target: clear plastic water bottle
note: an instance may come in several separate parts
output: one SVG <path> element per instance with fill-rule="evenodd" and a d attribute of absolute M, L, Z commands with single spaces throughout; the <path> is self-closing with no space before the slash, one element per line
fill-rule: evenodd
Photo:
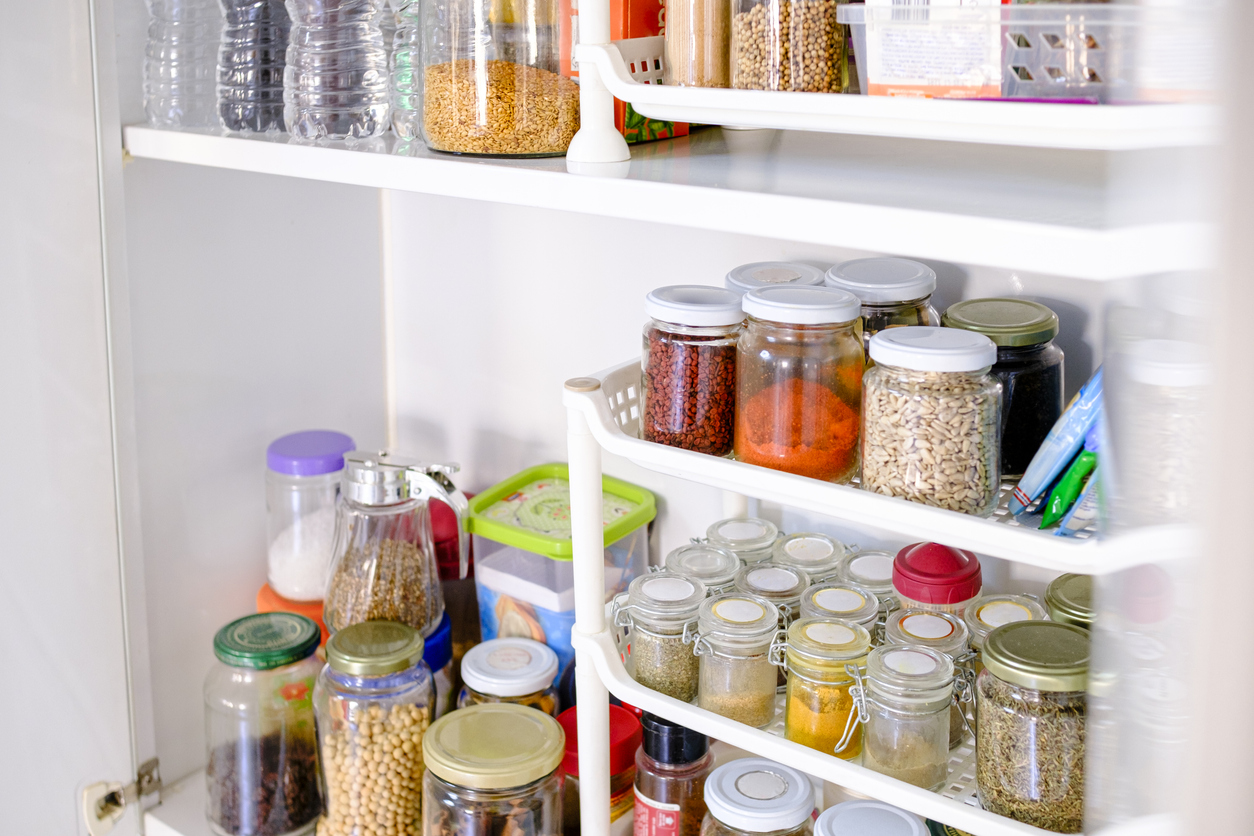
<path fill-rule="evenodd" d="M 388 57 L 388 67 L 391 68 L 391 57 L 393 50 L 395 37 L 398 27 L 398 16 L 394 9 L 393 4 L 387 0 L 383 0 L 381 11 L 379 15 L 379 22 L 385 50 Z"/>
<path fill-rule="evenodd" d="M 422 26 L 420 14 L 420 0 L 397 0 L 397 30 L 390 65 L 391 96 L 393 129 L 400 138 L 409 139 L 421 137 L 421 100 L 423 75 L 420 49 L 422 33 Z"/>
<path fill-rule="evenodd" d="M 225 20 L 218 59 L 217 91 L 219 116 L 222 126 L 231 131 L 260 132 L 283 130 L 283 76 L 289 39 L 290 19 L 283 0 L 219 0 Z"/>
<path fill-rule="evenodd" d="M 215 79 L 218 48 L 221 36 L 222 20 L 217 0 L 147 0 L 150 19 L 144 65 L 144 101 L 146 116 L 150 126 L 162 128 L 201 128 L 218 126 Z"/>
<path fill-rule="evenodd" d="M 290 133 L 300 139 L 360 139 L 378 136 L 387 130 L 389 119 L 387 58 L 379 23 L 383 0 L 286 0 L 292 23 L 284 80 L 284 120 Z"/>

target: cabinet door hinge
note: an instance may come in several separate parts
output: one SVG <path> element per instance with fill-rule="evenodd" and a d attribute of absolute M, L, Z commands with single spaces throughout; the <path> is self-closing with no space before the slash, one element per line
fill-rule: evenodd
<path fill-rule="evenodd" d="M 159 791 L 162 785 L 158 758 L 151 758 L 141 765 L 135 780 L 125 785 L 118 782 L 97 782 L 85 788 L 82 794 L 82 805 L 83 813 L 90 836 L 103 836 L 111 830 L 123 814 L 127 805 L 133 803 L 142 797 Z"/>

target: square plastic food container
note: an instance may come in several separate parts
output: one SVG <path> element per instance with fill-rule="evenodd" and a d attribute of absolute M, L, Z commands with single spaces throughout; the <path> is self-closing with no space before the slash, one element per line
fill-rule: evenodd
<path fill-rule="evenodd" d="M 477 495 L 471 502 L 468 526 L 472 534 L 475 559 L 475 578 L 483 640 L 518 635 L 544 642 L 557 653 L 562 671 L 573 658 L 570 636 L 574 621 L 574 595 L 568 465 L 553 463 L 529 468 Z M 656 515 L 654 496 L 650 491 L 607 476 L 603 478 L 605 552 L 605 600 L 623 591 L 648 566 L 648 525 Z"/>

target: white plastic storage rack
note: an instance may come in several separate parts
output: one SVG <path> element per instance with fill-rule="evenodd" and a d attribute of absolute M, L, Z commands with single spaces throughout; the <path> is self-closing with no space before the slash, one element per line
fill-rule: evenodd
<path fill-rule="evenodd" d="M 1104 574 L 1153 558 L 1186 543 L 1188 532 L 1155 530 L 1153 541 L 1133 537 L 1069 539 L 1018 525 L 1005 514 L 983 519 L 651 442 L 640 439 L 640 362 L 632 360 L 591 376 L 567 380 L 563 399 L 567 410 L 576 606 L 576 621 L 572 641 L 576 651 L 581 751 L 581 832 L 586 836 L 606 836 L 609 832 L 609 753 L 593 742 L 608 740 L 607 690 L 624 701 L 745 750 L 794 766 L 812 775 L 980 836 L 1045 835 L 1041 830 L 980 809 L 974 798 L 973 759 L 969 750 L 954 754 L 949 781 L 940 793 L 930 792 L 784 739 L 779 728 L 757 730 L 641 686 L 628 676 L 620 654 L 619 637 L 603 606 L 601 495 L 601 449 L 657 472 L 898 533 L 907 538 L 935 540 L 991 556 L 1059 571 Z"/>

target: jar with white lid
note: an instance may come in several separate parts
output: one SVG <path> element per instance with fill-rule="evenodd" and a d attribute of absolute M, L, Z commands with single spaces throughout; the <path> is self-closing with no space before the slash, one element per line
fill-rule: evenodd
<path fill-rule="evenodd" d="M 913 813 L 878 800 L 850 800 L 829 806 L 820 815 L 814 825 L 815 836 L 928 836 L 929 831 L 924 819 Z"/>
<path fill-rule="evenodd" d="M 938 282 L 935 272 L 925 264 L 904 258 L 888 257 L 873 257 L 847 261 L 829 268 L 825 278 L 825 285 L 852 293 L 860 299 L 863 339 L 868 348 L 871 337 L 882 330 L 907 326 L 940 326 L 941 320 L 930 300 Z"/>
<path fill-rule="evenodd" d="M 558 711 L 557 691 L 554 683 L 559 666 L 557 654 L 545 644 L 526 638 L 515 637 L 488 640 L 470 649 L 462 659 L 461 672 L 464 685 L 458 700 L 458 708 L 488 703 L 515 703 L 533 708 L 556 717 Z"/>
<path fill-rule="evenodd" d="M 977 676 L 983 668 L 982 649 L 986 638 L 993 629 L 1012 622 L 1034 620 L 1045 620 L 1049 617 L 1040 602 L 1027 595 L 1008 593 L 982 595 L 968 605 L 964 615 L 964 621 L 968 631 L 970 648 L 974 656 L 972 661 L 973 671 Z"/>
<path fill-rule="evenodd" d="M 990 516 L 999 504 L 1001 384 L 989 372 L 997 358 L 996 346 L 984 335 L 958 329 L 927 327 L 903 327 L 878 332 L 871 340 L 869 352 L 876 365 L 868 370 L 864 380 L 861 487 L 869 491 L 976 516 Z"/>
<path fill-rule="evenodd" d="M 772 562 L 776 565 L 793 567 L 805 571 L 811 579 L 826 577 L 835 571 L 836 567 L 845 555 L 847 550 L 844 544 L 826 535 L 819 533 L 802 532 L 788 535 L 776 543 L 773 551 Z"/>
<path fill-rule="evenodd" d="M 892 578 L 894 589 L 903 607 L 946 612 L 961 617 L 967 607 L 982 591 L 982 567 L 977 556 L 972 552 L 929 542 L 912 544 L 901 549 L 894 558 Z"/>
<path fill-rule="evenodd" d="M 626 660 L 627 672 L 634 680 L 647 687 L 683 702 L 689 702 L 697 696 L 699 662 L 690 646 L 700 606 L 707 596 L 704 584 L 700 580 L 667 571 L 640 576 L 631 582 L 624 603 L 614 602 L 613 614 L 615 624 L 629 629 L 629 654 Z"/>
<path fill-rule="evenodd" d="M 785 705 L 785 738 L 848 761 L 860 755 L 862 743 L 860 731 L 845 739 L 856 707 L 851 689 L 856 683 L 855 672 L 864 665 L 871 645 L 871 635 L 860 625 L 827 618 L 805 618 L 795 622 L 788 628 L 786 641 L 777 650 L 777 661 L 782 661 L 788 671 Z"/>
<path fill-rule="evenodd" d="M 814 789 L 808 776 L 796 769 L 762 758 L 745 758 L 726 763 L 711 772 L 706 780 L 704 791 L 707 811 L 701 830 L 701 836 L 747 836 L 751 834 L 769 834 L 773 836 L 809 836 L 814 806 Z"/>
<path fill-rule="evenodd" d="M 268 554 L 267 577 L 270 588 L 284 598 L 295 601 L 320 601 L 324 597 L 334 544 L 336 505 L 344 463 L 344 454 L 355 449 L 354 440 L 342 433 L 322 429 L 289 434 L 275 440 L 266 449 L 266 493 Z"/>
<path fill-rule="evenodd" d="M 644 440 L 723 457 L 732 451 L 734 430 L 736 345 L 744 318 L 738 294 L 726 289 L 695 285 L 677 285 L 655 289 L 646 296 L 645 307 L 650 319 L 643 330 L 641 436 Z"/>
<path fill-rule="evenodd" d="M 874 637 L 881 610 L 880 601 L 872 592 L 855 584 L 838 581 L 831 581 L 808 587 L 801 596 L 800 615 L 804 618 L 833 618 L 862 626 Z"/>
<path fill-rule="evenodd" d="M 837 580 L 852 584 L 869 590 L 877 596 L 881 605 L 881 612 L 885 613 L 894 608 L 900 603 L 893 585 L 893 571 L 895 555 L 886 551 L 868 550 L 849 554 L 839 562 L 832 576 L 822 580 Z"/>
<path fill-rule="evenodd" d="M 761 287 L 794 286 L 821 286 L 824 282 L 824 271 L 805 263 L 793 262 L 768 261 L 745 264 L 734 268 L 725 277 L 725 287 L 742 295 L 751 290 Z"/>
<path fill-rule="evenodd" d="M 667 556 L 665 562 L 666 571 L 700 580 L 705 586 L 707 596 L 722 594 L 734 590 L 734 577 L 743 565 L 737 555 L 728 549 L 705 543 L 684 545 L 673 550 Z"/>
<path fill-rule="evenodd" d="M 863 749 L 863 767 L 934 792 L 943 786 L 948 776 L 950 709 L 953 704 L 954 665 L 948 656 L 936 650 L 916 645 L 886 645 L 872 651 L 867 660 L 866 679 L 866 714 Z"/>
<path fill-rule="evenodd" d="M 706 599 L 700 608 L 694 652 L 699 658 L 698 706 L 720 715 L 759 728 L 768 725 L 774 717 L 778 669 L 771 659 L 771 646 L 779 631 L 779 610 L 772 602 L 755 596 L 734 593 Z"/>
<path fill-rule="evenodd" d="M 735 456 L 738 461 L 826 481 L 849 483 L 857 469 L 859 427 L 864 353 L 860 335 L 859 302 L 852 294 L 826 287 L 773 287 L 750 290 L 742 299 L 747 322 L 738 343 Z"/>
<path fill-rule="evenodd" d="M 775 524 L 767 520 L 756 518 L 731 518 L 716 522 L 707 529 L 706 538 L 709 544 L 727 549 L 735 554 L 746 565 L 768 560 L 772 557 L 774 544 L 780 538 L 780 531 Z"/>
<path fill-rule="evenodd" d="M 901 609 L 889 615 L 885 627 L 885 645 L 909 645 L 929 648 L 945 654 L 956 665 L 966 665 L 968 660 L 968 632 L 964 623 L 956 616 L 949 613 L 914 609 Z M 961 706 L 953 704 L 949 720 L 949 746 L 953 747 L 962 742 L 964 731 L 964 720 Z"/>
<path fill-rule="evenodd" d="M 801 595 L 810 584 L 810 578 L 805 571 L 789 566 L 765 565 L 756 564 L 743 567 L 737 574 L 734 581 L 735 588 L 740 592 L 769 600 L 777 607 L 780 614 L 780 627 L 785 628 L 799 612 Z"/>

